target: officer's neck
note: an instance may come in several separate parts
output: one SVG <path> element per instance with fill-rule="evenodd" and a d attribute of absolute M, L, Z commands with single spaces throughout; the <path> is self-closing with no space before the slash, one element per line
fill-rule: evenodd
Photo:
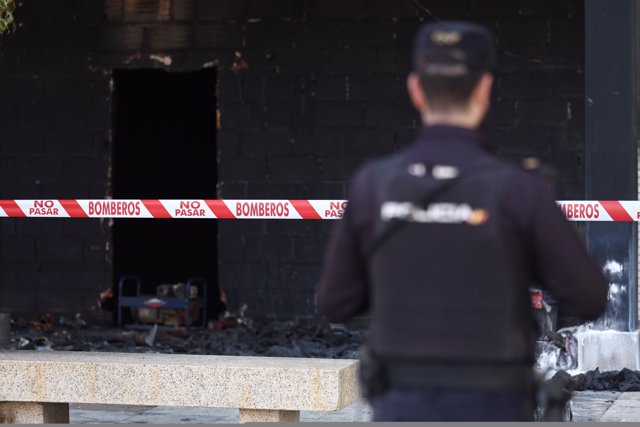
<path fill-rule="evenodd" d="M 443 112 L 431 111 L 427 108 L 422 115 L 423 123 L 427 126 L 444 125 L 471 129 L 475 129 L 479 128 L 485 116 L 485 112 L 475 108 L 470 108 L 468 109 Z"/>

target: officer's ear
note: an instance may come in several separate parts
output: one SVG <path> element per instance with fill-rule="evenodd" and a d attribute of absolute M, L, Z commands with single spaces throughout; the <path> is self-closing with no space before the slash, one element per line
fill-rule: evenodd
<path fill-rule="evenodd" d="M 493 75 L 490 73 L 486 73 L 481 76 L 472 93 L 471 98 L 472 103 L 479 106 L 483 109 L 488 109 L 491 97 L 492 86 L 493 82 Z"/>
<path fill-rule="evenodd" d="M 413 105 L 422 115 L 425 111 L 427 107 L 427 103 L 426 96 L 423 89 L 419 78 L 417 74 L 412 72 L 408 75 L 407 80 L 407 88 L 409 96 Z"/>

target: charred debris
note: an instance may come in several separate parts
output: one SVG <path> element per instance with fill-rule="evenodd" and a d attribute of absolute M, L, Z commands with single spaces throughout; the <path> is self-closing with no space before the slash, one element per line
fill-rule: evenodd
<path fill-rule="evenodd" d="M 79 314 L 72 318 L 47 314 L 34 322 L 20 318 L 11 320 L 11 340 L 8 349 L 47 351 L 88 351 L 216 355 L 296 357 L 339 358 L 357 358 L 359 348 L 365 340 L 365 332 L 336 327 L 313 320 L 307 320 L 256 322 L 246 316 L 235 316 L 227 313 L 217 321 L 210 322 L 206 328 L 189 328 L 182 326 L 158 326 L 130 325 L 123 328 L 106 327 L 102 325 L 92 325 Z"/>

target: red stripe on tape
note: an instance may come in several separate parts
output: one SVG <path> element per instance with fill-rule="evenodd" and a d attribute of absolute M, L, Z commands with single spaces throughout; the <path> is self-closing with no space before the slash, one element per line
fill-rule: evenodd
<path fill-rule="evenodd" d="M 13 217 L 26 217 L 25 213 L 21 209 L 18 205 L 14 200 L 2 200 L 0 203 L 0 207 L 5 211 L 8 216 Z"/>
<path fill-rule="evenodd" d="M 205 200 L 208 206 L 217 218 L 226 219 L 232 219 L 236 218 L 236 217 L 222 200 Z"/>
<path fill-rule="evenodd" d="M 159 200 L 141 200 L 144 205 L 154 218 L 172 218 L 172 217 L 162 204 L 161 204 Z"/>
<path fill-rule="evenodd" d="M 614 221 L 629 222 L 633 222 L 634 220 L 618 201 L 599 201 L 599 202 L 612 219 Z"/>
<path fill-rule="evenodd" d="M 304 219 L 322 219 L 322 218 L 313 207 L 308 200 L 289 200 L 289 201 L 300 215 Z"/>
<path fill-rule="evenodd" d="M 59 200 L 60 203 L 65 210 L 69 215 L 70 217 L 79 218 L 88 218 L 88 216 L 84 210 L 81 207 L 76 200 Z"/>

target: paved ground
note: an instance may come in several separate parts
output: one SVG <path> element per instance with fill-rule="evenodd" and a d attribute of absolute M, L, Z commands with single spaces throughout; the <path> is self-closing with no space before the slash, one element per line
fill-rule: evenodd
<path fill-rule="evenodd" d="M 133 406 L 79 405 L 71 405 L 70 422 L 79 424 L 110 423 L 140 423 L 163 424 L 196 423 L 200 424 L 211 423 L 237 423 L 239 416 L 238 409 L 196 408 L 156 407 Z M 301 421 L 335 422 L 340 421 L 369 421 L 371 412 L 367 405 L 360 401 L 341 411 L 324 413 L 320 412 L 301 412 Z"/>
<path fill-rule="evenodd" d="M 236 423 L 238 419 L 238 410 L 229 409 L 186 408 L 164 407 L 127 406 L 83 405 L 72 405 L 71 412 L 71 423 L 152 423 L 172 424 L 189 423 Z M 640 421 L 640 392 L 621 393 L 617 392 L 588 392 L 575 393 L 573 404 L 574 421 L 604 421 L 608 422 L 625 421 Z M 323 422 L 344 421 L 369 421 L 372 412 L 364 402 L 360 401 L 341 411 L 328 413 L 301 412 L 301 421 L 319 421 Z"/>

